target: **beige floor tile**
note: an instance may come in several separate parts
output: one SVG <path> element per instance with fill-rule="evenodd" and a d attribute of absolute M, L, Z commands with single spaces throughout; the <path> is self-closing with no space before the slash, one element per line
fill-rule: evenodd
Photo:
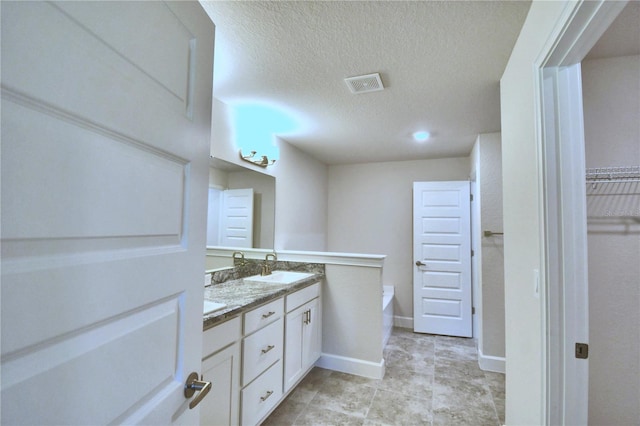
<path fill-rule="evenodd" d="M 367 425 L 421 425 L 430 424 L 432 420 L 430 407 L 431 401 L 415 398 L 405 396 L 407 395 L 382 390 L 378 390 L 375 396 L 364 424 Z"/>
<path fill-rule="evenodd" d="M 378 384 L 378 389 L 389 391 L 408 396 L 425 400 L 431 400 L 432 396 L 433 380 L 433 373 L 422 373 L 398 367 L 388 367 L 385 376 Z"/>
<path fill-rule="evenodd" d="M 290 398 L 286 398 L 268 418 L 263 422 L 263 426 L 270 426 L 293 425 L 297 419 L 307 406 L 307 404 L 302 402 L 296 401 Z"/>
<path fill-rule="evenodd" d="M 363 424 L 364 419 L 359 417 L 355 417 L 320 406 L 314 406 L 308 408 L 297 420 L 293 425 L 300 426 L 359 426 Z"/>
<path fill-rule="evenodd" d="M 504 403 L 505 395 L 504 374 L 481 371 L 478 365 L 475 340 L 471 339 L 415 333 L 407 329 L 394 328 L 384 352 L 386 375 L 382 380 L 376 380 L 318 368 L 314 368 L 282 404 L 267 420 L 264 424 L 281 426 L 300 425 L 453 425 L 493 426 L 504 424 Z"/>
<path fill-rule="evenodd" d="M 364 419 L 366 416 L 375 392 L 375 388 L 359 383 L 347 381 L 342 378 L 337 378 L 332 375 L 324 381 L 314 398 L 309 404 L 309 408 L 325 408 L 329 410 Z"/>

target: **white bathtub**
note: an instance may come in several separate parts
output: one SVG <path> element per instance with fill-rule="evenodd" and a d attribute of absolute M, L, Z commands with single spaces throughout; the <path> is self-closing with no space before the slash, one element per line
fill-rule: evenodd
<path fill-rule="evenodd" d="M 389 285 L 384 285 L 383 288 L 382 309 L 383 311 L 383 324 L 382 343 L 384 349 L 389 339 L 392 330 L 394 313 L 393 312 L 393 307 L 394 287 Z"/>

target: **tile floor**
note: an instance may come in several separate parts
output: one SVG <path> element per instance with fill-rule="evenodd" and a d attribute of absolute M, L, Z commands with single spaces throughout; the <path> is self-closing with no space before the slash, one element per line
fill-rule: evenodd
<path fill-rule="evenodd" d="M 415 334 L 409 329 L 394 328 L 384 353 L 386 364 L 386 374 L 382 380 L 374 380 L 315 367 L 307 376 L 265 421 L 262 425 L 474 425 L 502 425 L 504 421 L 504 374 L 484 372 L 478 368 L 475 340 L 442 336 Z"/>

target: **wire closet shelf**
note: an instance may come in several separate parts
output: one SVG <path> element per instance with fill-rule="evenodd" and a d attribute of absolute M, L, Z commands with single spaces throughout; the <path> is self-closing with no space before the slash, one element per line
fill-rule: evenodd
<path fill-rule="evenodd" d="M 628 182 L 640 182 L 640 165 L 636 166 L 605 167 L 595 168 L 590 168 L 586 169 L 586 182 L 595 184 L 596 183 L 621 182 L 619 183 Z"/>

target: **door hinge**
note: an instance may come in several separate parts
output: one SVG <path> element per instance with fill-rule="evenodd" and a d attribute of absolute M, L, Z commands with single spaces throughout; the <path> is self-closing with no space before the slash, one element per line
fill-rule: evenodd
<path fill-rule="evenodd" d="M 588 352 L 589 348 L 588 344 L 584 343 L 576 343 L 575 346 L 575 357 L 579 359 L 587 359 L 588 357 Z"/>
<path fill-rule="evenodd" d="M 475 307 L 472 307 L 472 315 L 474 315 L 476 310 L 475 311 Z"/>
<path fill-rule="evenodd" d="M 475 255 L 474 250 L 471 250 L 471 256 L 473 257 Z"/>
<path fill-rule="evenodd" d="M 473 194 L 470 194 L 470 201 L 473 201 Z"/>

